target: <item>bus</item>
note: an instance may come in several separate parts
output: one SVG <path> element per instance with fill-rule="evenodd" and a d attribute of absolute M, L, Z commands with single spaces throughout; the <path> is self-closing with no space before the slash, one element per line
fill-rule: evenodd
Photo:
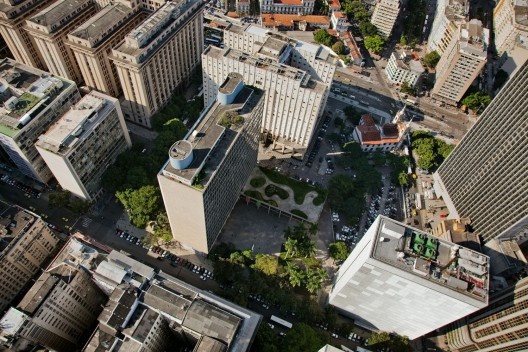
<path fill-rule="evenodd" d="M 292 323 L 291 323 L 280 318 L 276 316 L 272 315 L 270 319 L 272 321 L 280 325 L 289 329 L 292 328 Z"/>

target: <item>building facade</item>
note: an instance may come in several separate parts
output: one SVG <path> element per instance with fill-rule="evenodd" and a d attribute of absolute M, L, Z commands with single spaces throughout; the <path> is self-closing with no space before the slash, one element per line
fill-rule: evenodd
<path fill-rule="evenodd" d="M 75 103 L 81 98 L 76 84 L 72 81 L 58 77 L 52 77 L 46 72 L 25 65 L 9 59 L 0 60 L 0 83 L 2 87 L 1 100 L 3 104 L 0 108 L 0 144 L 11 160 L 23 174 L 45 183 L 51 179 L 52 174 L 37 150 L 34 144 L 38 137 L 43 133 Z"/>
<path fill-rule="evenodd" d="M 95 3 L 91 0 L 60 0 L 55 2 L 28 19 L 26 29 L 33 39 L 44 60 L 49 72 L 55 75 L 69 79 L 78 83 L 82 82 L 82 77 L 80 73 L 79 67 L 70 48 L 64 44 L 68 33 L 90 18 L 95 14 L 96 10 Z"/>
<path fill-rule="evenodd" d="M 528 4 L 526 1 L 518 0 L 500 0 L 494 8 L 493 15 L 495 42 L 496 49 L 499 54 L 512 50 L 516 45 L 520 45 L 528 49 L 528 19 L 526 14 L 528 13 Z"/>
<path fill-rule="evenodd" d="M 446 336 L 447 343 L 451 351 L 466 352 L 480 351 L 485 352 L 500 352 L 523 351 L 528 350 L 528 316 L 526 312 L 528 301 L 528 277 L 520 280 L 514 285 L 495 294 L 491 298 L 489 306 L 475 313 L 448 326 Z"/>
<path fill-rule="evenodd" d="M 495 238 L 514 239 L 521 243 L 528 239 L 528 188 L 523 185 L 528 179 L 528 170 L 525 166 L 526 155 L 528 155 L 528 121 L 526 117 L 527 110 L 525 101 L 528 96 L 528 63 L 525 63 L 507 83 L 484 111 L 478 120 L 434 175 L 436 194 L 443 198 L 450 212 L 449 218 L 469 217 L 472 221 L 472 226 L 485 243 Z"/>
<path fill-rule="evenodd" d="M 106 169 L 114 163 L 119 155 L 132 145 L 118 99 L 93 91 L 84 97 L 49 128 L 46 133 L 40 136 L 35 146 L 63 189 L 67 190 L 78 197 L 91 202 L 98 198 L 102 190 L 101 185 L 101 179 Z"/>
<path fill-rule="evenodd" d="M 360 144 L 362 150 L 367 152 L 380 151 L 391 151 L 396 149 L 401 145 L 402 139 L 405 136 L 406 128 L 404 124 L 400 122 L 392 123 L 386 123 L 382 125 L 377 125 L 370 114 L 364 114 L 361 118 L 358 124 L 354 129 L 353 134 L 353 139 Z"/>
<path fill-rule="evenodd" d="M 315 0 L 259 0 L 260 6 L 260 13 L 292 14 L 309 15 L 313 13 L 315 2 Z"/>
<path fill-rule="evenodd" d="M 333 11 L 330 18 L 331 20 L 333 30 L 334 29 L 338 32 L 340 32 L 347 31 L 349 24 L 347 16 L 345 13 L 338 11 Z"/>
<path fill-rule="evenodd" d="M 469 12 L 469 2 L 458 0 L 439 0 L 437 4 L 437 8 L 435 16 L 427 43 L 429 51 L 436 51 L 442 57 L 452 41 L 458 39 L 459 26 L 466 23 L 466 17 Z"/>
<path fill-rule="evenodd" d="M 485 307 L 488 303 L 489 267 L 489 258 L 479 253 L 435 237 L 383 216 L 378 216 L 336 274 L 328 302 L 342 313 L 354 319 L 355 323 L 371 330 L 388 331 L 407 337 L 412 340 Z"/>
<path fill-rule="evenodd" d="M 392 33 L 393 28 L 396 21 L 399 15 L 401 5 L 399 0 L 378 0 L 372 15 L 371 19 L 371 23 L 377 27 L 379 34 L 388 39 Z"/>
<path fill-rule="evenodd" d="M 125 40 L 112 49 L 111 59 L 116 66 L 124 96 L 122 107 L 126 119 L 146 127 L 151 127 L 151 117 L 167 104 L 175 91 L 187 83 L 193 71 L 200 62 L 200 55 L 203 49 L 203 10 L 204 2 L 198 1 L 185 0 L 180 2 L 168 2 L 150 16 L 132 31 L 126 35 Z"/>
<path fill-rule="evenodd" d="M 0 311 L 4 311 L 22 291 L 23 289 L 38 272 L 58 251 L 60 239 L 46 224 L 39 216 L 23 209 L 14 206 L 5 210 L 0 216 L 0 285 L 2 289 L 0 293 Z"/>
<path fill-rule="evenodd" d="M 210 105 L 197 126 L 187 138 L 174 144 L 169 153 L 169 161 L 157 176 L 174 239 L 186 247 L 207 254 L 214 243 L 230 213 L 235 205 L 248 178 L 257 160 L 259 132 L 264 106 L 262 92 L 245 88 L 241 74 L 231 73 L 219 89 L 218 100 Z M 229 119 L 237 118 L 237 122 L 229 123 Z"/>
<path fill-rule="evenodd" d="M 406 82 L 412 87 L 414 87 L 420 77 L 425 71 L 419 59 L 415 59 L 412 53 L 408 53 L 403 51 L 399 52 L 395 51 L 391 55 L 386 67 L 385 72 L 390 82 L 397 84 L 402 84 Z"/>
<path fill-rule="evenodd" d="M 441 57 L 436 67 L 436 81 L 431 93 L 433 97 L 450 105 L 457 105 L 462 99 L 467 90 L 480 73 L 486 62 L 489 42 L 489 30 L 482 27 L 482 22 L 476 19 L 474 19 L 459 27 L 458 39 L 453 39 Z"/>

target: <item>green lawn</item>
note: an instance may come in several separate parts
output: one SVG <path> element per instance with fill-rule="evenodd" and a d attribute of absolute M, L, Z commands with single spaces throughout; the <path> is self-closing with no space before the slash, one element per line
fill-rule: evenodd
<path fill-rule="evenodd" d="M 304 201 L 306 194 L 312 191 L 317 191 L 317 189 L 305 183 L 298 181 L 269 169 L 261 167 L 259 168 L 266 176 L 271 181 L 277 184 L 281 184 L 289 186 L 293 190 L 294 194 L 294 199 L 297 204 L 302 205 Z M 320 193 L 318 192 L 318 196 Z"/>
<path fill-rule="evenodd" d="M 250 185 L 255 188 L 257 188 L 261 187 L 266 183 L 266 179 L 263 177 L 256 177 L 250 180 Z"/>
<path fill-rule="evenodd" d="M 277 195 L 283 200 L 287 199 L 289 197 L 289 193 L 285 190 L 273 184 L 271 184 L 267 186 L 264 191 L 265 193 L 268 197 L 272 197 L 273 195 Z"/>

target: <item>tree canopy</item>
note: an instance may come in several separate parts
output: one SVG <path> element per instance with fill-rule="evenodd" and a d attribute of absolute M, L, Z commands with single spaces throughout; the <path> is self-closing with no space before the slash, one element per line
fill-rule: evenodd
<path fill-rule="evenodd" d="M 440 59 L 440 56 L 437 51 L 432 51 L 424 56 L 423 61 L 426 66 L 433 68 L 435 68 L 438 63 Z"/>
<path fill-rule="evenodd" d="M 422 169 L 429 171 L 438 167 L 441 163 L 450 153 L 454 148 L 455 146 L 449 145 L 442 140 L 434 137 L 430 132 L 419 130 L 413 132 L 412 137 L 412 146 L 418 156 L 417 166 Z"/>
<path fill-rule="evenodd" d="M 490 96 L 485 93 L 481 91 L 477 91 L 468 95 L 462 100 L 462 104 L 466 105 L 470 109 L 474 111 L 476 115 L 481 112 L 488 106 L 491 101 Z"/>
<path fill-rule="evenodd" d="M 328 342 L 328 337 L 324 333 L 315 330 L 306 324 L 302 323 L 294 325 L 286 334 L 283 341 L 281 350 L 285 352 L 296 352 L 300 351 L 307 352 L 316 352 Z"/>
<path fill-rule="evenodd" d="M 314 33 L 314 39 L 317 43 L 325 45 L 331 47 L 333 43 L 334 39 L 328 32 L 326 29 L 321 29 Z"/>
<path fill-rule="evenodd" d="M 366 48 L 376 54 L 380 53 L 382 51 L 385 44 L 385 40 L 379 35 L 371 35 L 373 36 L 369 36 L 365 37 L 364 44 Z"/>
<path fill-rule="evenodd" d="M 345 47 L 342 41 L 338 40 L 340 41 L 336 41 L 332 46 L 332 49 L 335 53 L 339 55 L 344 54 L 345 51 Z"/>
<path fill-rule="evenodd" d="M 148 186 L 144 186 L 136 190 L 130 189 L 116 192 L 116 197 L 120 200 L 128 214 L 133 225 L 139 228 L 145 228 L 149 221 L 153 219 L 161 209 L 161 196 L 159 188 L 150 185 Z"/>
<path fill-rule="evenodd" d="M 348 257 L 349 251 L 349 249 L 346 243 L 341 241 L 331 243 L 329 247 L 329 251 L 330 257 L 334 259 L 336 261 L 340 261 L 344 260 Z"/>

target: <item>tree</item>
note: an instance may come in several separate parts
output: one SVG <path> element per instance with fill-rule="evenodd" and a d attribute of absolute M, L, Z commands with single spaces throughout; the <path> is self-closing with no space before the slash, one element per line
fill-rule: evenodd
<path fill-rule="evenodd" d="M 369 21 L 367 20 L 368 21 L 364 21 L 360 22 L 359 27 L 359 29 L 363 37 L 367 37 L 376 35 L 378 32 L 378 30 L 376 26 Z"/>
<path fill-rule="evenodd" d="M 403 171 L 399 173 L 398 174 L 398 184 L 403 187 L 405 187 L 409 185 L 410 184 L 409 180 L 409 176 L 407 172 Z"/>
<path fill-rule="evenodd" d="M 440 56 L 437 51 L 432 51 L 424 56 L 423 61 L 426 66 L 433 68 L 435 68 L 438 63 L 440 59 Z"/>
<path fill-rule="evenodd" d="M 362 114 L 355 109 L 355 108 L 351 106 L 348 106 L 344 108 L 343 111 L 348 121 L 355 125 L 358 125 L 361 118 Z"/>
<path fill-rule="evenodd" d="M 385 44 L 385 42 L 383 38 L 379 35 L 372 35 L 374 36 L 369 36 L 365 37 L 364 44 L 366 48 L 376 54 L 382 51 Z"/>
<path fill-rule="evenodd" d="M 406 47 L 408 43 L 407 41 L 407 37 L 405 35 L 401 35 L 399 43 L 400 43 L 400 45 L 405 47 L 405 45 Z"/>
<path fill-rule="evenodd" d="M 151 239 L 156 241 L 156 244 L 158 244 L 158 241 L 161 240 L 165 242 L 170 242 L 173 238 L 171 229 L 167 214 L 163 211 L 157 215 L 156 220 L 153 225 L 154 234 Z"/>
<path fill-rule="evenodd" d="M 258 253 L 255 258 L 255 264 L 251 267 L 260 271 L 266 275 L 271 276 L 276 274 L 279 266 L 277 257 L 272 255 L 267 255 Z"/>
<path fill-rule="evenodd" d="M 491 98 L 485 93 L 481 91 L 477 91 L 468 95 L 462 100 L 462 104 L 466 105 L 468 108 L 472 110 L 477 114 L 482 111 L 488 106 L 491 101 Z"/>
<path fill-rule="evenodd" d="M 409 94 L 415 96 L 417 93 L 417 89 L 410 85 L 408 81 L 404 81 L 401 85 L 400 89 L 402 93 Z"/>
<path fill-rule="evenodd" d="M 326 271 L 326 270 L 319 268 L 315 270 L 307 270 L 305 278 L 306 278 L 306 289 L 312 294 L 318 291 L 322 286 L 324 282 L 328 279 L 328 275 Z"/>
<path fill-rule="evenodd" d="M 64 207 L 68 206 L 71 194 L 67 191 L 60 191 L 62 192 L 52 193 L 49 196 L 49 205 L 52 206 L 60 207 Z"/>
<path fill-rule="evenodd" d="M 340 261 L 344 260 L 348 257 L 349 249 L 345 242 L 338 241 L 330 244 L 329 249 L 330 257 L 334 259 L 334 261 Z"/>
<path fill-rule="evenodd" d="M 255 340 L 252 346 L 252 351 L 259 352 L 279 352 L 278 344 L 279 346 L 278 336 L 276 332 L 267 324 L 262 323 L 259 327 Z"/>
<path fill-rule="evenodd" d="M 159 188 L 152 186 L 145 186 L 136 190 L 130 189 L 120 192 L 121 191 L 116 192 L 116 197 L 120 200 L 128 214 L 133 225 L 139 228 L 144 228 L 147 224 L 159 211 L 161 207 L 161 197 Z"/>
<path fill-rule="evenodd" d="M 313 329 L 305 323 L 297 323 L 286 334 L 282 342 L 281 350 L 285 352 L 297 352 L 301 351 L 306 352 L 316 352 L 327 343 L 328 339 L 322 332 Z"/>
<path fill-rule="evenodd" d="M 395 334 L 391 334 L 381 331 L 383 332 L 373 332 L 369 338 L 368 346 L 371 346 L 377 350 L 387 348 L 396 352 L 408 352 L 412 350 L 409 344 L 409 339 L 405 336 L 400 336 Z"/>
<path fill-rule="evenodd" d="M 332 36 L 330 36 L 330 35 L 326 29 L 321 29 L 314 33 L 314 39 L 317 43 L 322 44 L 328 46 L 332 46 L 333 40 Z"/>
<path fill-rule="evenodd" d="M 332 49 L 336 54 L 340 55 L 344 53 L 345 49 L 345 47 L 342 41 L 337 41 L 332 45 Z"/>
<path fill-rule="evenodd" d="M 299 268 L 299 266 L 291 262 L 288 262 L 286 268 L 289 278 L 289 282 L 292 287 L 301 286 L 302 282 L 305 277 L 305 273 Z"/>
<path fill-rule="evenodd" d="M 298 249 L 298 242 L 296 239 L 289 237 L 284 244 L 285 248 L 287 252 L 286 254 L 286 258 L 291 255 L 292 256 L 293 256 L 297 253 Z"/>

